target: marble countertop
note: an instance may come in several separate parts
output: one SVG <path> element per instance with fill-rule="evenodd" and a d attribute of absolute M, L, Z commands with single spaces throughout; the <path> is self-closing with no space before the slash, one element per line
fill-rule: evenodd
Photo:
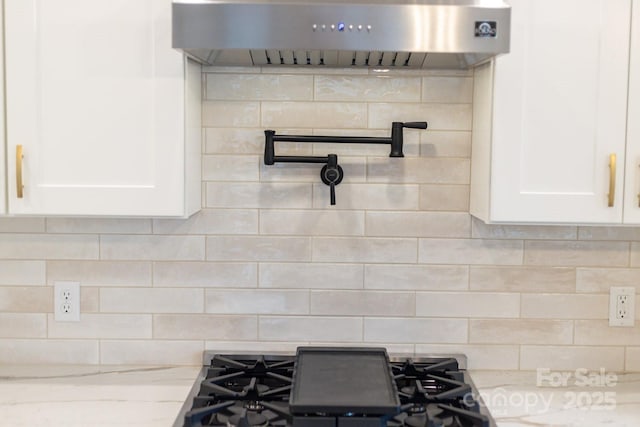
<path fill-rule="evenodd" d="M 155 427 L 172 425 L 201 367 L 56 366 L 44 367 L 0 365 L 0 425 L 15 426 L 118 426 Z M 561 426 L 592 427 L 598 426 L 633 427 L 640 425 L 640 374 L 627 374 L 562 372 L 471 371 L 471 376 L 499 427 Z"/>

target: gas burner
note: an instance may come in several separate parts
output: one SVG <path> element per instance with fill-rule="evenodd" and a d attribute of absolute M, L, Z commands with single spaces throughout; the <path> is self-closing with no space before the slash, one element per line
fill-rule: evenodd
<path fill-rule="evenodd" d="M 224 403 L 191 410 L 185 415 L 186 425 L 200 427 L 204 426 L 219 427 L 285 427 L 291 424 L 291 416 L 285 406 L 272 405 L 265 402 L 257 402 L 256 407 L 262 408 L 259 410 L 253 410 L 242 406 L 235 402 L 226 402 Z"/>

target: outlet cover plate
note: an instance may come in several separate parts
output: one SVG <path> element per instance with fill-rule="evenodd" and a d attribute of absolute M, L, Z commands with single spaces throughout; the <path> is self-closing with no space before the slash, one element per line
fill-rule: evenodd
<path fill-rule="evenodd" d="M 54 318 L 56 321 L 69 322 L 75 322 L 80 321 L 80 282 L 64 281 L 54 281 Z"/>
<path fill-rule="evenodd" d="M 610 294 L 609 317 L 609 326 L 614 326 L 633 327 L 635 322 L 635 305 L 636 291 L 635 287 L 610 287 Z M 623 310 L 625 314 L 623 316 L 619 313 Z M 624 299 L 623 303 L 620 302 L 620 298 Z"/>

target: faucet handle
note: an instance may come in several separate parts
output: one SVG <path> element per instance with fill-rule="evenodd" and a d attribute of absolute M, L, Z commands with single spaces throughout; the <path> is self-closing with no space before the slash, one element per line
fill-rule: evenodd
<path fill-rule="evenodd" d="M 427 122 L 407 122 L 403 123 L 403 125 L 404 128 L 423 129 L 427 129 L 428 125 Z"/>

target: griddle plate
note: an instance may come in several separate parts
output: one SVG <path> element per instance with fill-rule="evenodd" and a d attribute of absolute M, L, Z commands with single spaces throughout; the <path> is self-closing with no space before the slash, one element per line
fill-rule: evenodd
<path fill-rule="evenodd" d="M 334 348 L 300 347 L 297 352 L 297 357 L 293 379 L 293 385 L 290 400 L 290 409 L 293 414 L 311 414 L 320 413 L 338 415 L 351 413 L 369 415 L 397 414 L 400 404 L 395 384 L 392 378 L 388 355 L 385 348 Z"/>

